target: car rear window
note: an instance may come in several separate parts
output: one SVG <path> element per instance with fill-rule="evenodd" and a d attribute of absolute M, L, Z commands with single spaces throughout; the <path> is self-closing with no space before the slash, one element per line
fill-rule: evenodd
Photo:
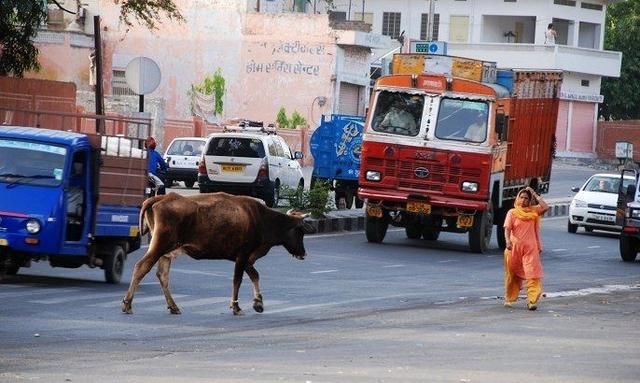
<path fill-rule="evenodd" d="M 265 157 L 265 151 L 261 140 L 249 138 L 229 137 L 216 137 L 211 140 L 206 155 L 221 156 L 227 156 L 253 158 L 261 158 Z"/>
<path fill-rule="evenodd" d="M 202 149 L 204 145 L 204 142 L 199 140 L 174 140 L 168 149 L 166 155 L 176 155 L 199 156 L 202 154 Z"/>

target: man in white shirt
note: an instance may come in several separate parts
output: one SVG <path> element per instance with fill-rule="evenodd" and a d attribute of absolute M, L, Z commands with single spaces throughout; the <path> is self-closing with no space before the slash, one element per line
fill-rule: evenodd
<path fill-rule="evenodd" d="M 414 116 L 403 108 L 402 101 L 396 100 L 392 105 L 380 124 L 381 127 L 390 132 L 397 132 L 409 135 L 416 135 L 418 132 Z"/>
<path fill-rule="evenodd" d="M 464 137 L 467 141 L 476 142 L 481 142 L 485 141 L 487 128 L 487 118 L 485 113 L 479 110 L 476 115 L 473 123 L 468 127 Z"/>

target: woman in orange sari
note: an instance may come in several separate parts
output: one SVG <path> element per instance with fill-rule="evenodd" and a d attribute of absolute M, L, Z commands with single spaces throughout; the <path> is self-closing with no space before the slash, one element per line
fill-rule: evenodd
<path fill-rule="evenodd" d="M 535 311 L 542 293 L 542 287 L 543 269 L 541 259 L 542 245 L 540 237 L 540 220 L 542 216 L 548 209 L 547 203 L 532 188 L 528 187 L 518 193 L 513 208 L 508 211 L 504 224 L 506 247 L 504 255 L 505 298 L 504 307 L 511 307 L 517 299 L 524 280 L 527 285 L 527 308 Z"/>

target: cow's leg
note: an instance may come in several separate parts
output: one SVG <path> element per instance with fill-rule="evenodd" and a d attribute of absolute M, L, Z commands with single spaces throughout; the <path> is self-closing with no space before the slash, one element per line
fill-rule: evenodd
<path fill-rule="evenodd" d="M 248 265 L 245 270 L 247 274 L 251 280 L 253 287 L 254 294 L 254 298 L 253 309 L 257 312 L 262 313 L 264 309 L 263 302 L 263 298 L 260 290 L 259 281 L 259 274 L 253 265 Z"/>
<path fill-rule="evenodd" d="M 132 314 L 132 301 L 135 293 L 141 281 L 157 262 L 162 255 L 168 252 L 161 248 L 156 242 L 158 236 L 154 236 L 148 250 L 142 258 L 134 265 L 131 282 L 126 294 L 123 300 L 122 311 L 128 314 Z"/>
<path fill-rule="evenodd" d="M 160 282 L 160 285 L 165 296 L 168 308 L 171 314 L 181 314 L 180 310 L 173 299 L 171 293 L 169 289 L 169 275 L 172 258 L 168 255 L 160 257 L 157 263 L 157 270 L 156 274 Z"/>
<path fill-rule="evenodd" d="M 233 315 L 241 315 L 242 311 L 238 304 L 238 298 L 239 290 L 247 262 L 246 260 L 242 260 L 238 257 L 235 264 L 233 282 L 232 296 L 231 300 L 230 307 L 233 311 Z"/>

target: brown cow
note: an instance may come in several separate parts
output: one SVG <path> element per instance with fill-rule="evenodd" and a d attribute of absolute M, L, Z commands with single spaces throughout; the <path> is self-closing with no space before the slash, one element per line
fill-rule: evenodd
<path fill-rule="evenodd" d="M 241 310 L 238 304 L 238 294 L 244 271 L 252 281 L 254 293 L 254 310 L 261 313 L 264 309 L 259 284 L 259 274 L 253 264 L 274 246 L 283 245 L 295 258 L 302 259 L 307 255 L 303 243 L 303 235 L 315 232 L 313 227 L 299 215 L 289 215 L 268 208 L 260 201 L 251 197 L 230 195 L 225 193 L 213 193 L 186 197 L 173 193 L 147 199 L 143 204 L 140 213 L 140 231 L 143 236 L 148 225 L 152 236 L 147 253 L 135 264 L 129 288 L 123 300 L 122 312 L 132 314 L 132 301 L 138 284 L 157 262 L 157 275 L 169 309 L 172 314 L 181 314 L 180 310 L 174 301 L 169 290 L 169 274 L 172 258 L 183 252 L 195 259 L 226 259 L 235 262 L 232 294 L 230 307 L 235 315 L 240 314 Z"/>

